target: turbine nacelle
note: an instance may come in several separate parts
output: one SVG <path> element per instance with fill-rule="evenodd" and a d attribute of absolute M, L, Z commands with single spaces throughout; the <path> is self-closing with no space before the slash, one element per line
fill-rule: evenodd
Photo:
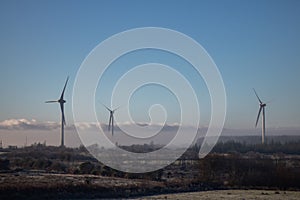
<path fill-rule="evenodd" d="M 61 103 L 66 103 L 66 100 L 62 99 L 59 99 L 58 102 Z"/>
<path fill-rule="evenodd" d="M 260 103 L 260 107 L 265 107 L 266 105 L 266 103 Z"/>

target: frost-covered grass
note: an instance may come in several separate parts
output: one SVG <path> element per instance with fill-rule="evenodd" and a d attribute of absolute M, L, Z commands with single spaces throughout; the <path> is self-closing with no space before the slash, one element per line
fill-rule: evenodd
<path fill-rule="evenodd" d="M 243 200 L 241 199 L 250 200 L 280 200 L 284 199 L 295 200 L 299 200 L 300 198 L 300 191 L 287 191 L 265 190 L 217 190 L 215 191 L 192 192 L 185 193 L 169 194 L 168 194 L 138 198 L 136 199 L 151 199 L 155 200 L 164 199 L 171 199 L 190 200 L 195 199 L 216 200 L 222 199 L 237 200 Z"/>

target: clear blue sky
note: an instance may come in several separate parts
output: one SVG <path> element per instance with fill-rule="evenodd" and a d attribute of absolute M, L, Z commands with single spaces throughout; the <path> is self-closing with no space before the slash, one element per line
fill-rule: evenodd
<path fill-rule="evenodd" d="M 279 1 L 250 0 L 204 1 L 54 1 L 27 1 L 1 0 L 0 5 L 0 69 L 0 83 L 1 105 L 0 120 L 25 118 L 43 121 L 60 121 L 59 109 L 58 105 L 45 105 L 44 101 L 58 98 L 62 89 L 66 77 L 70 75 L 70 81 L 66 93 L 66 108 L 67 122 L 72 121 L 71 105 L 72 87 L 76 74 L 83 60 L 92 49 L 102 41 L 114 34 L 133 28 L 151 26 L 169 28 L 179 31 L 193 38 L 205 48 L 218 66 L 224 81 L 227 94 L 228 105 L 226 122 L 225 126 L 229 128 L 253 128 L 258 107 L 252 88 L 255 87 L 262 99 L 272 101 L 267 108 L 267 118 L 268 126 L 275 127 L 299 127 L 300 117 L 300 38 L 300 1 L 285 0 Z M 137 120 L 139 120 L 139 113 L 135 113 Z"/>

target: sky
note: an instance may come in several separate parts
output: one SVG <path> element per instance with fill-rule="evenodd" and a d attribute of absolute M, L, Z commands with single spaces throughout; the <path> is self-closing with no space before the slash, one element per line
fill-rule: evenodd
<path fill-rule="evenodd" d="M 251 88 L 255 88 L 263 101 L 271 101 L 266 107 L 267 128 L 285 130 L 300 130 L 300 79 L 300 38 L 300 2 L 295 0 L 258 0 L 240 1 L 236 0 L 216 1 L 112 1 L 30 1 L 1 0 L 0 5 L 0 92 L 1 96 L 0 129 L 0 139 L 12 144 L 24 143 L 24 136 L 29 133 L 30 142 L 47 140 L 54 144 L 58 142 L 60 115 L 59 105 L 46 105 L 45 100 L 58 100 L 67 76 L 71 77 L 65 95 L 67 102 L 65 106 L 67 123 L 72 126 L 73 122 L 72 107 L 72 92 L 76 75 L 82 63 L 89 53 L 101 42 L 113 35 L 133 28 L 152 27 L 161 27 L 178 31 L 192 38 L 204 47 L 217 66 L 223 79 L 227 98 L 227 109 L 225 125 L 226 129 L 247 130 L 259 135 L 260 129 L 253 129 L 258 109 L 258 102 Z M 116 61 L 106 73 L 96 92 L 96 111 L 101 123 L 107 123 L 109 115 L 101 103 L 109 105 L 109 95 L 115 83 L 130 67 L 149 62 L 169 64 L 183 74 L 191 83 L 197 95 L 201 112 L 201 126 L 206 127 L 210 119 L 210 105 L 209 94 L 204 81 L 188 65 L 185 61 L 169 53 L 155 50 L 145 50 L 130 53 Z M 149 123 L 148 109 L 151 105 L 160 103 L 168 113 L 167 124 L 176 124 L 180 119 L 180 110 L 178 110 L 178 101 L 167 88 L 156 85 L 148 85 L 141 88 L 134 93 L 129 105 L 121 105 L 121 109 L 130 108 L 133 120 L 140 123 Z M 120 119 L 120 123 L 127 123 L 129 119 Z M 70 128 L 69 133 L 72 136 L 74 129 Z"/>

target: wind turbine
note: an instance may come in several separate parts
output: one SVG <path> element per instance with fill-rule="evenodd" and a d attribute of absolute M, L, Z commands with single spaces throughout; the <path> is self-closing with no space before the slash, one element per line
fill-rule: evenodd
<path fill-rule="evenodd" d="M 65 146 L 64 145 L 64 125 L 66 125 L 64 111 L 64 103 L 66 103 L 66 100 L 64 100 L 64 94 L 66 87 L 69 77 L 68 76 L 64 86 L 63 90 L 59 99 L 55 101 L 47 101 L 44 103 L 59 103 L 60 105 L 62 115 L 61 128 L 61 147 Z"/>
<path fill-rule="evenodd" d="M 108 131 L 110 131 L 110 128 L 111 126 L 112 136 L 114 132 L 114 112 L 118 109 L 120 108 L 118 106 L 117 108 L 112 110 L 113 109 L 110 109 L 106 106 L 103 104 L 102 105 L 109 111 L 110 115 L 109 120 Z"/>
<path fill-rule="evenodd" d="M 259 110 L 256 121 L 255 127 L 257 127 L 258 121 L 260 116 L 261 110 L 262 112 L 262 144 L 264 144 L 265 140 L 265 111 L 266 103 L 263 103 L 257 94 L 254 88 L 253 89 L 255 94 L 259 102 Z"/>

